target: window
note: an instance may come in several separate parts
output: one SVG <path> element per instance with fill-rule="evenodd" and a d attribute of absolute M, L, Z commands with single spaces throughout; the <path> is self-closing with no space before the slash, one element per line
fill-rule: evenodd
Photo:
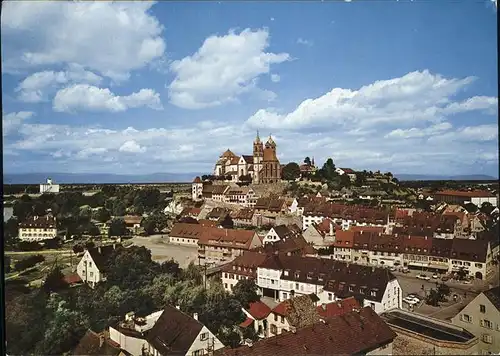
<path fill-rule="evenodd" d="M 93 274 L 95 273 L 91 272 L 90 273 L 90 277 L 93 277 Z"/>
<path fill-rule="evenodd" d="M 201 333 L 200 338 L 201 341 L 207 340 L 208 338 L 208 334 L 206 331 L 205 333 Z"/>
<path fill-rule="evenodd" d="M 91 266 L 92 268 L 92 262 L 90 261 L 88 263 L 90 268 Z"/>
<path fill-rule="evenodd" d="M 278 319 L 278 315 L 276 314 L 274 314 L 274 321 L 276 321 L 277 323 Z"/>
<path fill-rule="evenodd" d="M 204 350 L 202 349 L 194 351 L 193 351 L 192 355 L 195 356 L 199 356 L 204 355 Z"/>
<path fill-rule="evenodd" d="M 475 263 L 475 267 L 478 268 L 482 268 L 482 264 L 480 263 Z"/>
<path fill-rule="evenodd" d="M 461 316 L 461 320 L 467 322 L 471 323 L 472 321 L 472 317 L 466 314 L 462 314 Z"/>
<path fill-rule="evenodd" d="M 333 300 L 333 296 L 332 293 L 328 293 L 328 300 L 331 301 Z"/>
<path fill-rule="evenodd" d="M 281 316 L 281 323 L 284 324 L 285 322 L 285 320 L 284 316 Z"/>
<path fill-rule="evenodd" d="M 299 290 L 299 283 L 295 283 L 295 289 L 298 290 Z"/>
<path fill-rule="evenodd" d="M 224 283 L 224 288 L 227 289 L 228 287 L 227 283 Z"/>
<path fill-rule="evenodd" d="M 488 334 L 483 334 L 482 337 L 482 341 L 486 343 L 491 344 L 492 342 L 492 336 Z"/>
<path fill-rule="evenodd" d="M 371 291 L 371 296 L 375 297 L 376 295 L 376 291 Z"/>
<path fill-rule="evenodd" d="M 370 309 L 371 307 L 374 311 L 375 309 L 375 303 L 370 303 Z"/>
<path fill-rule="evenodd" d="M 481 313 L 485 313 L 486 312 L 486 308 L 485 305 L 480 305 L 480 311 Z"/>
<path fill-rule="evenodd" d="M 270 328 L 271 332 L 271 333 L 276 335 L 277 333 L 277 328 L 275 324 L 271 324 Z"/>
<path fill-rule="evenodd" d="M 287 293 L 283 293 L 283 297 L 285 300 L 288 299 L 288 294 Z"/>
<path fill-rule="evenodd" d="M 481 326 L 489 329 L 493 329 L 493 325 L 494 325 L 492 322 L 486 319 L 482 320 L 481 321 Z"/>

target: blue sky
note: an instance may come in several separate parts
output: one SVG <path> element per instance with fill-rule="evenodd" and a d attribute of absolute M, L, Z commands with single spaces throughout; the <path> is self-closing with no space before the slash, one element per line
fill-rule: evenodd
<path fill-rule="evenodd" d="M 283 164 L 313 155 L 319 164 L 331 156 L 339 167 L 421 174 L 498 174 L 498 93 L 496 7 L 490 0 L 458 2 L 435 1 L 267 2 L 195 2 L 123 3 L 6 2 L 2 13 L 3 119 L 4 172 L 99 172 L 129 174 L 161 172 L 209 172 L 220 154 L 229 147 L 237 154 L 250 154 L 257 129 L 265 137 L 271 133 L 278 145 L 278 155 Z"/>

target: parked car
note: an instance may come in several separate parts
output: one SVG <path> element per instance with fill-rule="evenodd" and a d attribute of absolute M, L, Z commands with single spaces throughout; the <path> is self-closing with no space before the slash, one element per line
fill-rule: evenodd
<path fill-rule="evenodd" d="M 406 297 L 410 298 L 415 299 L 420 301 L 421 299 L 418 295 L 414 294 L 410 294 Z"/>
<path fill-rule="evenodd" d="M 424 274 L 417 275 L 417 278 L 420 279 L 425 280 L 427 281 L 431 279 L 430 277 L 425 275 L 426 274 Z"/>
<path fill-rule="evenodd" d="M 437 274 L 433 274 L 432 278 L 434 279 L 438 279 L 438 275 Z"/>
<path fill-rule="evenodd" d="M 397 270 L 396 267 L 392 266 L 391 268 L 390 266 L 390 271 L 394 272 L 395 271 Z"/>
<path fill-rule="evenodd" d="M 404 298 L 403 297 L 403 301 L 409 304 L 410 305 L 414 305 L 419 303 L 421 301 L 417 298 L 412 298 L 408 296 Z"/>

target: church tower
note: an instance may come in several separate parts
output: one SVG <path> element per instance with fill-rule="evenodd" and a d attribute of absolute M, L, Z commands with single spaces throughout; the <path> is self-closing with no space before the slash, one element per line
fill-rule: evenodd
<path fill-rule="evenodd" d="M 257 134 L 256 138 L 253 143 L 253 168 L 254 172 L 253 181 L 258 184 L 260 182 L 260 178 L 259 175 L 262 168 L 262 164 L 264 152 L 264 148 L 259 136 L 259 132 L 257 130 Z"/>

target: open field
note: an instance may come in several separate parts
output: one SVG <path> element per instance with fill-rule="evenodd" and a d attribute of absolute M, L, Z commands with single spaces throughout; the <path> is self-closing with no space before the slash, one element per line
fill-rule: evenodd
<path fill-rule="evenodd" d="M 157 236 L 143 237 L 135 237 L 131 240 L 135 246 L 143 246 L 151 250 L 152 259 L 158 262 L 166 261 L 172 259 L 176 260 L 181 268 L 184 268 L 188 266 L 190 262 L 198 262 L 197 246 L 187 246 L 171 244 L 168 241 L 168 235 L 155 235 Z"/>

